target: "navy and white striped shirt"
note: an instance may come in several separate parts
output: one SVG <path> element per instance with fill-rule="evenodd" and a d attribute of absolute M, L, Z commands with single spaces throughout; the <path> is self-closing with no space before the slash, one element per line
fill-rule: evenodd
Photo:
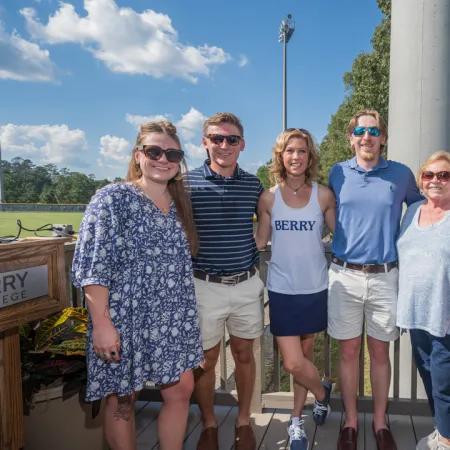
<path fill-rule="evenodd" d="M 193 267 L 212 275 L 231 275 L 250 270 L 258 261 L 259 255 L 253 235 L 253 218 L 256 211 L 259 198 L 264 189 L 262 184 L 256 176 L 246 172 L 237 166 L 232 176 L 224 177 L 214 172 L 206 161 L 203 166 L 189 172 L 190 191 L 194 216 L 200 243 L 198 255 L 193 260 Z"/>

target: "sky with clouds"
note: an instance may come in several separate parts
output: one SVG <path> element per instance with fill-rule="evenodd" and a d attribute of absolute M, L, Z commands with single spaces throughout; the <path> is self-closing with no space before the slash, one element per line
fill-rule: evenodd
<path fill-rule="evenodd" d="M 320 142 L 326 132 L 330 119 L 345 95 L 342 77 L 360 51 L 371 51 L 370 37 L 382 18 L 375 0 L 355 1 L 316 0 L 309 2 L 294 0 L 232 0 L 220 3 L 202 0 L 0 0 L 0 138 L 3 160 L 19 156 L 40 164 L 52 163 L 71 170 L 95 174 L 97 178 L 123 176 L 141 123 L 166 118 L 176 125 L 191 167 L 198 166 L 206 156 L 201 144 L 202 124 L 207 117 L 219 111 L 228 111 L 240 116 L 245 129 L 246 147 L 240 158 L 241 166 L 254 173 L 260 165 L 270 159 L 271 149 L 282 126 L 282 45 L 277 42 L 279 25 L 286 14 L 291 13 L 297 29 L 288 45 L 288 106 L 287 125 L 309 129 Z"/>

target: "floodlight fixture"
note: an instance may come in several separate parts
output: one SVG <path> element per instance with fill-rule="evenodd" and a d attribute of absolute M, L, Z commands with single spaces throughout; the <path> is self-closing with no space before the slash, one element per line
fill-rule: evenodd
<path fill-rule="evenodd" d="M 288 14 L 282 21 L 279 30 L 279 34 L 278 41 L 283 44 L 283 130 L 285 130 L 287 125 L 287 71 L 286 73 L 287 65 L 287 44 L 290 40 L 295 30 L 295 23 L 292 19 L 292 15 Z"/>

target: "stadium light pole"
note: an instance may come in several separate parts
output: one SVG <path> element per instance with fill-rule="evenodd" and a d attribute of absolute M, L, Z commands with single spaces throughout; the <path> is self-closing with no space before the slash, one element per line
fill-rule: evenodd
<path fill-rule="evenodd" d="M 286 18 L 282 20 L 279 30 L 279 36 L 278 41 L 283 44 L 283 132 L 287 127 L 287 44 L 291 38 L 294 32 L 295 28 L 295 22 L 291 20 L 293 15 L 288 14 Z"/>
<path fill-rule="evenodd" d="M 3 175 L 2 161 L 1 148 L 1 141 L 0 144 L 0 211 L 4 210 L 3 209 L 3 204 L 5 201 L 4 194 Z"/>

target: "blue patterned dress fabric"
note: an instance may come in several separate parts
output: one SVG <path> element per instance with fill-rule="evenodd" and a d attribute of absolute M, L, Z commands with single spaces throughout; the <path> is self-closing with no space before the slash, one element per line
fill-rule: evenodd
<path fill-rule="evenodd" d="M 101 285 L 109 288 L 109 304 L 111 319 L 120 335 L 120 362 L 104 362 L 94 351 L 92 341 L 92 324 L 89 319 L 87 339 L 88 382 L 86 400 L 91 401 L 105 397 L 109 394 L 128 395 L 143 388 L 146 382 L 161 385 L 177 381 L 183 372 L 198 367 L 204 358 L 197 312 L 192 272 L 191 254 L 186 236 L 177 217 L 173 201 L 166 217 L 138 187 L 131 183 L 118 183 L 104 188 L 93 197 L 83 217 L 73 262 L 72 275 L 74 286 Z"/>

